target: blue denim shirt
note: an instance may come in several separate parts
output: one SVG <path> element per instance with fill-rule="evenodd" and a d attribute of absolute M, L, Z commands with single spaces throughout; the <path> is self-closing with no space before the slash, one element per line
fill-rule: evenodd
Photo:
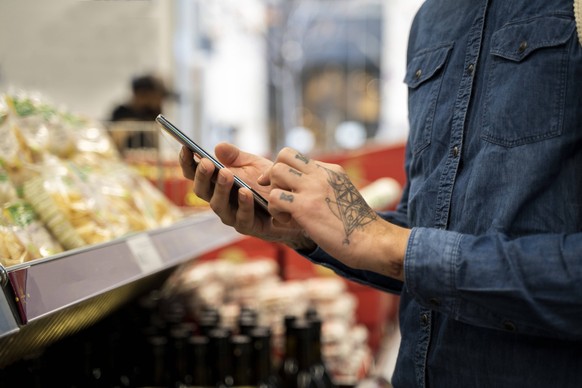
<path fill-rule="evenodd" d="M 393 381 L 394 387 L 582 387 L 582 48 L 576 37 L 572 0 L 426 0 L 416 16 L 410 33 L 406 81 L 409 89 L 410 132 L 405 165 L 408 181 L 398 210 L 381 215 L 389 221 L 412 228 L 405 259 L 405 284 L 377 274 L 349 268 L 318 249 L 309 258 L 361 283 L 400 294 L 400 323 L 402 339 Z"/>

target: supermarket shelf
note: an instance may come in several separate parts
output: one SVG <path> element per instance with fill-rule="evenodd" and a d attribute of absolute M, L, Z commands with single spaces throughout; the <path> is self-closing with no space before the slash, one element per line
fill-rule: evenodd
<path fill-rule="evenodd" d="M 76 330 L 95 321 L 136 294 L 139 285 L 183 263 L 242 237 L 232 229 L 222 224 L 212 212 L 205 212 L 187 218 L 171 226 L 129 236 L 106 243 L 69 251 L 57 255 L 8 268 L 3 275 L 3 291 L 0 295 L 0 366 L 15 358 L 10 349 L 36 348 Z M 57 333 L 48 334 L 47 330 L 54 330 L 55 320 L 61 327 Z M 23 341 L 27 342 L 26 346 L 17 343 Z"/>

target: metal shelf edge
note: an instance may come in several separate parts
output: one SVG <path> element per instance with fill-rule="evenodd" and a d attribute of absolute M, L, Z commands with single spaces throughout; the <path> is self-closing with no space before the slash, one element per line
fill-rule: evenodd
<path fill-rule="evenodd" d="M 8 283 L 0 294 L 0 338 L 18 332 L 21 326 L 111 290 L 136 281 L 152 274 L 177 265 L 234 241 L 241 237 L 237 232 L 223 224 L 213 213 L 202 213 L 185 219 L 167 227 L 131 235 L 105 243 L 69 251 L 50 257 L 7 268 Z"/>

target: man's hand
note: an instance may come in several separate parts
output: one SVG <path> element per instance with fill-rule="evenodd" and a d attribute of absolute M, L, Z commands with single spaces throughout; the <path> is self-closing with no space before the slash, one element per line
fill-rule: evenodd
<path fill-rule="evenodd" d="M 403 264 L 409 231 L 382 220 L 369 206 L 355 187 L 341 166 L 312 160 L 293 149 L 287 148 L 281 151 L 269 171 L 259 179 L 258 183 L 271 186 L 271 190 L 267 198 L 269 202 L 269 209 L 274 219 L 274 224 L 281 227 L 298 225 L 311 239 L 327 252 L 350 267 L 374 271 L 403 281 Z"/>
<path fill-rule="evenodd" d="M 224 224 L 234 227 L 239 232 L 243 234 L 258 237 L 265 240 L 282 242 L 296 249 L 313 249 L 315 245 L 296 224 L 288 224 L 283 227 L 274 225 L 270 217 L 259 216 L 255 213 L 253 196 L 251 191 L 245 188 L 238 189 L 238 206 L 234 207 L 229 202 L 230 194 L 234 181 L 234 173 L 267 199 L 271 189 L 269 184 L 262 186 L 257 184 L 257 180 L 264 172 L 269 170 L 272 165 L 270 160 L 242 151 L 233 145 L 221 142 L 215 149 L 216 158 L 226 167 L 217 172 L 213 163 L 207 159 L 195 160 L 192 152 L 184 146 L 180 153 L 180 164 L 184 177 L 194 181 L 194 191 L 197 196 L 208 202 L 212 210 L 217 214 Z"/>
<path fill-rule="evenodd" d="M 264 240 L 282 242 L 295 249 L 313 250 L 317 245 L 349 267 L 377 272 L 400 280 L 404 280 L 403 265 L 404 257 L 410 231 L 382 220 L 366 203 L 341 166 L 315 161 L 290 148 L 282 149 L 274 163 L 267 159 L 241 151 L 233 145 L 222 143 L 215 148 L 216 156 L 227 168 L 219 170 L 213 183 L 215 168 L 211 160 L 203 159 L 196 162 L 191 151 L 183 147 L 180 156 L 180 164 L 185 177 L 194 181 L 194 192 L 201 198 L 209 202 L 212 209 L 224 223 L 233 227 L 242 234 L 258 237 Z M 233 174 L 237 175 L 269 201 L 269 211 L 273 218 L 257 216 L 254 211 L 254 200 L 250 190 L 241 187 L 238 192 L 238 207 L 233 207 L 229 202 L 230 192 L 234 181 Z"/>

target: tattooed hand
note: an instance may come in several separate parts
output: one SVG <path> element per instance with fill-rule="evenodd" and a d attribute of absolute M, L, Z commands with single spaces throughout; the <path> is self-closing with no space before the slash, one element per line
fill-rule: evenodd
<path fill-rule="evenodd" d="M 264 185 L 270 185 L 271 191 L 267 198 L 270 204 L 269 209 L 277 226 L 298 226 L 308 234 L 320 247 L 345 264 L 354 268 L 372 270 L 398 279 L 403 280 L 403 259 L 408 239 L 409 231 L 391 224 L 379 218 L 362 197 L 341 166 L 315 161 L 290 148 L 286 148 L 281 151 L 272 167 L 258 182 Z"/>
<path fill-rule="evenodd" d="M 191 152 L 183 147 L 180 157 L 180 163 L 184 176 L 194 181 L 194 192 L 201 198 L 209 202 L 211 208 L 220 218 L 222 222 L 235 228 L 238 232 L 270 241 L 282 242 L 295 249 L 314 249 L 316 244 L 340 261 L 351 267 L 370 270 L 403 280 L 403 259 L 408 239 L 409 231 L 384 221 L 368 206 L 341 166 L 314 161 L 290 148 L 282 149 L 274 163 L 267 159 L 243 152 L 233 145 L 222 143 L 215 148 L 216 157 L 227 167 L 216 174 L 214 166 L 209 160 L 203 159 L 196 163 Z M 254 203 L 250 190 L 242 188 L 238 192 L 238 206 L 234 207 L 229 202 L 230 193 L 233 183 L 233 173 L 252 185 L 257 184 L 254 188 L 269 201 L 269 211 L 273 218 L 255 216 Z"/>

